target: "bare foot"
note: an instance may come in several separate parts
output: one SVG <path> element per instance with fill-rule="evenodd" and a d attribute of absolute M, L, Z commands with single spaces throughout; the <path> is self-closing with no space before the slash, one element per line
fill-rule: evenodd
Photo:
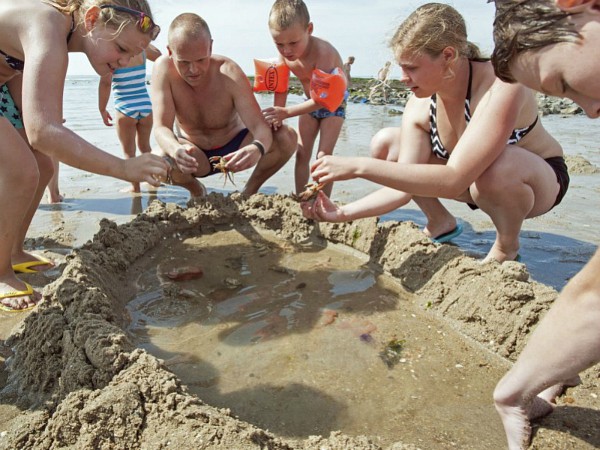
<path fill-rule="evenodd" d="M 64 200 L 64 196 L 57 192 L 56 193 L 50 192 L 48 192 L 47 196 L 47 200 L 49 204 L 51 204 L 62 203 Z"/>
<path fill-rule="evenodd" d="M 507 436 L 509 450 L 523 450 L 528 447 L 531 439 L 531 426 L 528 415 L 523 407 L 504 405 L 496 401 L 495 405 L 496 409 L 500 416 Z"/>
<path fill-rule="evenodd" d="M 494 245 L 491 249 L 486 257 L 482 261 L 482 263 L 488 263 L 494 261 L 501 263 L 508 261 L 518 261 L 519 259 L 518 246 L 515 250 L 505 251 L 499 249 Z"/>
<path fill-rule="evenodd" d="M 423 233 L 430 238 L 438 237 L 445 234 L 450 232 L 456 229 L 457 225 L 456 219 L 451 216 L 448 220 L 434 224 L 430 223 L 423 229 Z"/>

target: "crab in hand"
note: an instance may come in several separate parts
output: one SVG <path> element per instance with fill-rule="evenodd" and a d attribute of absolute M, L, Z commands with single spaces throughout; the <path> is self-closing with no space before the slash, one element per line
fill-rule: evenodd
<path fill-rule="evenodd" d="M 322 190 L 326 183 L 309 183 L 305 185 L 305 190 L 298 194 L 292 194 L 292 198 L 299 202 L 307 202 L 316 198 L 318 192 Z"/>
<path fill-rule="evenodd" d="M 214 170 L 218 170 L 223 174 L 224 178 L 224 183 L 223 185 L 224 187 L 228 179 L 235 187 L 235 183 L 233 177 L 233 172 L 226 167 L 228 161 L 224 157 L 220 156 L 214 156 L 209 158 L 209 162 L 211 162 Z"/>

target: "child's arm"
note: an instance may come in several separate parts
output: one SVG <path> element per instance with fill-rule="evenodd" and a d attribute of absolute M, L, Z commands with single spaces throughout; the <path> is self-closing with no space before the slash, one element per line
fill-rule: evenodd
<path fill-rule="evenodd" d="M 106 109 L 110 95 L 112 76 L 113 75 L 109 73 L 101 77 L 100 79 L 98 91 L 98 107 L 104 123 L 107 126 L 112 126 L 112 118 L 110 114 Z"/>
<path fill-rule="evenodd" d="M 283 124 L 283 120 L 291 117 L 298 116 L 312 112 L 320 108 L 320 107 L 314 100 L 310 99 L 300 104 L 290 106 L 273 106 L 262 110 L 263 116 L 266 121 L 272 128 L 276 130 Z M 276 93 L 275 105 L 277 105 L 277 95 Z"/>
<path fill-rule="evenodd" d="M 146 55 L 147 59 L 154 62 L 155 61 L 160 57 L 162 53 L 161 52 L 158 48 L 151 44 L 149 44 L 145 51 L 146 51 Z"/>

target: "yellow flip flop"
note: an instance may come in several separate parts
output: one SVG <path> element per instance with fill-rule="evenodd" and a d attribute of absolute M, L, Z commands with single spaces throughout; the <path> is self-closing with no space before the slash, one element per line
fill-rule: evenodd
<path fill-rule="evenodd" d="M 21 291 L 17 290 L 4 293 L 0 294 L 0 300 L 8 298 L 20 297 L 25 296 L 29 296 L 34 294 L 33 288 L 29 283 L 25 283 L 26 289 Z M 37 303 L 27 307 L 23 308 L 13 308 L 4 304 L 0 303 L 0 310 L 10 312 L 23 312 L 28 311 L 34 308 L 37 304 Z"/>
<path fill-rule="evenodd" d="M 12 268 L 15 273 L 41 273 L 42 271 L 31 269 L 34 267 L 48 265 L 54 266 L 54 263 L 42 257 L 37 257 L 40 259 L 25 262 L 12 265 Z"/>

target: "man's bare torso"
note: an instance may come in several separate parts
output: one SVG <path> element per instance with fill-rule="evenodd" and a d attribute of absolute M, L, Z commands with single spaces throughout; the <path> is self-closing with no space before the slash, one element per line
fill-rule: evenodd
<path fill-rule="evenodd" d="M 229 84 L 234 82 L 223 72 L 228 61 L 214 55 L 204 80 L 200 85 L 192 87 L 180 77 L 172 65 L 169 70 L 169 82 L 175 107 L 177 125 L 182 136 L 202 149 L 210 149 L 222 146 L 229 142 L 244 126 L 235 108 L 233 96 Z"/>

